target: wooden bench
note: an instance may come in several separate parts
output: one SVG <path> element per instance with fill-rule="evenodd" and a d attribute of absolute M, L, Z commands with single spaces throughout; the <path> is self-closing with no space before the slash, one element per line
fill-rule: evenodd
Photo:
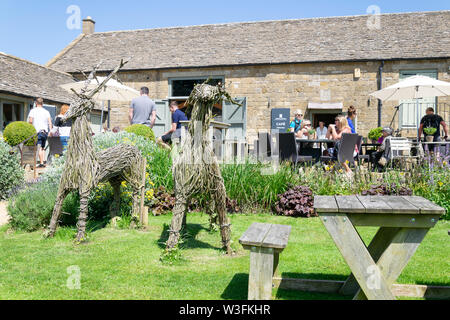
<path fill-rule="evenodd" d="M 250 227 L 242 236 L 239 241 L 245 250 L 250 250 L 250 268 L 249 277 L 248 300 L 270 300 L 272 295 L 272 284 L 274 276 L 277 272 L 280 253 L 286 248 L 291 230 L 291 226 L 269 224 L 257 223 L 253 223 Z"/>

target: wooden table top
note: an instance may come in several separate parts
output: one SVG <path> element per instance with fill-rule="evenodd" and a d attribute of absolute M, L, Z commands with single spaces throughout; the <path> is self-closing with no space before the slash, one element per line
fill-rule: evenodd
<path fill-rule="evenodd" d="M 314 201 L 314 208 L 318 214 L 323 213 L 341 213 L 350 214 L 355 213 L 359 214 L 364 213 L 393 214 L 410 214 L 433 215 L 441 215 L 445 214 L 445 209 L 422 197 L 414 196 L 368 196 L 355 195 L 351 196 L 315 196 Z"/>

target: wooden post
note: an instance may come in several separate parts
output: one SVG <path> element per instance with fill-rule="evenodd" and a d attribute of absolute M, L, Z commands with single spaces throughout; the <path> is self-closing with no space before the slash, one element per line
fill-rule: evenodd
<path fill-rule="evenodd" d="M 274 261 L 274 248 L 252 247 L 250 254 L 250 272 L 249 277 L 248 300 L 271 300 L 272 292 L 272 285 Z"/>
<path fill-rule="evenodd" d="M 142 224 L 144 227 L 148 227 L 149 223 L 148 225 L 149 212 L 149 208 L 145 206 L 143 210 L 144 211 L 143 214 Z"/>
<path fill-rule="evenodd" d="M 147 163 L 145 157 L 143 160 L 143 166 L 142 185 L 140 201 L 139 220 L 142 225 L 144 225 L 144 218 L 145 214 L 144 209 L 145 193 L 146 177 L 146 167 Z M 147 223 L 148 221 L 148 209 L 147 211 Z"/>

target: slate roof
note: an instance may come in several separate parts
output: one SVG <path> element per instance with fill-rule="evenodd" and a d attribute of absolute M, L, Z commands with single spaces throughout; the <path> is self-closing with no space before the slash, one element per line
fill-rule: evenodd
<path fill-rule="evenodd" d="M 73 77 L 69 74 L 58 71 L 0 52 L 0 92 L 4 92 L 32 98 L 42 97 L 46 100 L 62 103 L 70 103 L 72 100 L 72 95 L 59 87 L 59 85 L 74 82 Z"/>
<path fill-rule="evenodd" d="M 102 59 L 104 63 L 101 70 L 112 70 L 122 58 L 133 57 L 124 70 L 180 68 L 266 64 L 272 64 L 337 61 L 415 59 L 420 58 L 448 58 L 450 54 L 450 11 L 391 14 L 380 14 L 380 29 L 367 28 L 371 21 L 369 15 L 276 21 L 236 23 L 126 31 L 102 32 L 80 36 L 58 55 L 48 63 L 50 67 L 66 72 L 88 71 Z"/>

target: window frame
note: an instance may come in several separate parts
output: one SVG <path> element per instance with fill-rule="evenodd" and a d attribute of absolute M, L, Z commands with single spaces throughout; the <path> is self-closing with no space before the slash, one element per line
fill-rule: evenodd
<path fill-rule="evenodd" d="M 400 130 L 416 130 L 418 126 L 416 118 L 414 114 L 414 124 L 404 123 L 404 115 L 405 111 L 404 108 L 406 104 L 408 107 L 413 106 L 414 112 L 416 112 L 416 101 L 413 102 L 414 99 L 408 99 L 412 102 L 403 102 L 407 100 L 400 100 L 399 103 L 398 126 Z M 400 69 L 399 72 L 399 81 L 403 80 L 411 76 L 418 75 L 422 75 L 426 73 L 435 74 L 435 79 L 438 79 L 439 73 L 439 69 Z M 437 97 L 435 97 L 433 102 L 423 102 L 423 99 L 419 99 L 419 108 L 423 108 L 423 103 L 429 106 L 433 105 L 435 109 L 437 106 Z M 404 74 L 410 74 L 406 78 Z"/>
<path fill-rule="evenodd" d="M 224 84 L 225 82 L 225 76 L 223 75 L 205 75 L 207 76 L 202 76 L 182 77 L 169 77 L 168 80 L 168 99 L 171 100 L 186 100 L 190 97 L 188 96 L 174 96 L 172 95 L 173 91 L 173 82 L 175 81 L 190 80 L 207 80 L 208 78 L 215 79 L 220 79 Z"/>

